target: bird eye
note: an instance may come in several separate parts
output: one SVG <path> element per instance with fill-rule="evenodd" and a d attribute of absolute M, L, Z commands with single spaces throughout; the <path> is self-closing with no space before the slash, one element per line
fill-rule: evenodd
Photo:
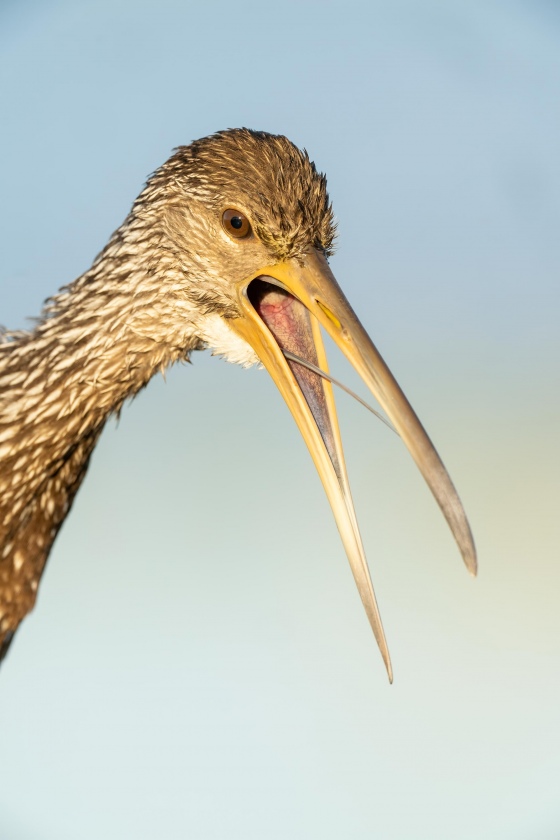
<path fill-rule="evenodd" d="M 240 211 L 233 209 L 228 209 L 223 213 L 222 220 L 222 224 L 226 232 L 232 237 L 238 239 L 246 238 L 251 233 L 251 226 L 246 216 Z"/>

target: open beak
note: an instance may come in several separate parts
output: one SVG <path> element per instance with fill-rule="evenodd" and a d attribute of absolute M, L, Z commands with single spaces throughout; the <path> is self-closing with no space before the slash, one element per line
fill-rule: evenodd
<path fill-rule="evenodd" d="M 475 576 L 477 567 L 475 547 L 465 512 L 449 476 L 430 440 L 396 381 L 360 323 L 337 283 L 324 256 L 314 249 L 306 253 L 303 263 L 292 260 L 263 268 L 239 286 L 239 296 L 242 316 L 227 323 L 252 347 L 280 390 L 306 442 L 327 494 L 351 567 L 357 586 L 391 681 L 392 671 L 390 657 L 359 531 L 349 486 L 331 383 L 306 367 L 286 358 L 285 351 L 324 371 L 329 370 L 319 325 L 324 328 L 360 375 L 386 413 L 406 445 L 437 501 L 452 531 L 469 572 Z"/>

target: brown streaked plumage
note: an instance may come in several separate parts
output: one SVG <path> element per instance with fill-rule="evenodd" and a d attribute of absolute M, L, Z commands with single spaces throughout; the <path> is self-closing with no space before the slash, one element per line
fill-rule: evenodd
<path fill-rule="evenodd" d="M 88 271 L 48 301 L 33 331 L 5 333 L 0 341 L 0 660 L 5 654 L 19 624 L 34 605 L 40 579 L 54 539 L 71 506 L 105 422 L 158 371 L 204 347 L 246 367 L 259 361 L 269 370 L 289 406 L 309 448 L 329 497 L 363 602 L 390 675 L 390 661 L 352 505 L 331 385 L 304 367 L 283 357 L 284 350 L 327 369 L 319 325 L 329 332 L 385 408 L 424 475 L 452 529 L 470 572 L 477 571 L 474 547 L 463 509 L 445 470 L 419 422 L 337 286 L 326 261 L 333 248 L 334 226 L 325 180 L 306 155 L 283 137 L 243 129 L 222 132 L 181 148 L 151 177 L 130 213 Z M 222 222 L 227 208 L 249 221 L 249 235 L 240 238 Z"/>

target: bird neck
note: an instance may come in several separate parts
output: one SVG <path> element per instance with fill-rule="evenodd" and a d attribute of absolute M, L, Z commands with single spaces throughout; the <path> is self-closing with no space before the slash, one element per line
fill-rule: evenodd
<path fill-rule="evenodd" d="M 182 358 L 201 346 L 195 327 L 192 304 L 162 295 L 156 278 L 162 275 L 162 256 L 153 242 L 142 236 L 142 229 L 135 229 L 134 218 L 118 230 L 91 269 L 49 301 L 34 331 L 9 334 L 0 343 L 0 596 L 0 642 L 4 626 L 14 626 L 32 606 L 40 574 L 58 530 L 68 512 L 86 470 L 93 449 L 109 415 L 120 410 L 124 401 L 138 392 L 157 371 Z"/>
<path fill-rule="evenodd" d="M 49 300 L 36 327 L 32 332 L 20 334 L 2 347 L 7 353 L 4 361 L 0 356 L 0 396 L 7 386 L 12 403 L 17 389 L 24 406 L 17 414 L 19 422 L 27 427 L 30 410 L 37 404 L 37 421 L 43 426 L 56 423 L 58 429 L 70 442 L 89 428 L 101 426 L 112 412 L 118 412 L 126 399 L 133 396 L 158 372 L 202 346 L 196 331 L 194 307 L 190 301 L 161 295 L 161 276 L 178 270 L 162 264 L 165 255 L 158 246 L 157 229 L 144 236 L 146 226 L 132 214 L 114 235 L 88 271 Z"/>

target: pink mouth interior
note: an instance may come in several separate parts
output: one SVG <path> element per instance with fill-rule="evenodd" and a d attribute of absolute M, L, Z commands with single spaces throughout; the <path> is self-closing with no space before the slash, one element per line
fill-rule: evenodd
<path fill-rule="evenodd" d="M 288 351 L 319 367 L 311 327 L 311 315 L 301 302 L 286 291 L 267 281 L 266 276 L 255 280 L 249 285 L 248 296 L 253 306 L 272 334 L 281 349 Z M 338 462 L 321 377 L 293 361 L 287 360 L 310 409 L 326 446 L 335 470 L 339 471 Z"/>

